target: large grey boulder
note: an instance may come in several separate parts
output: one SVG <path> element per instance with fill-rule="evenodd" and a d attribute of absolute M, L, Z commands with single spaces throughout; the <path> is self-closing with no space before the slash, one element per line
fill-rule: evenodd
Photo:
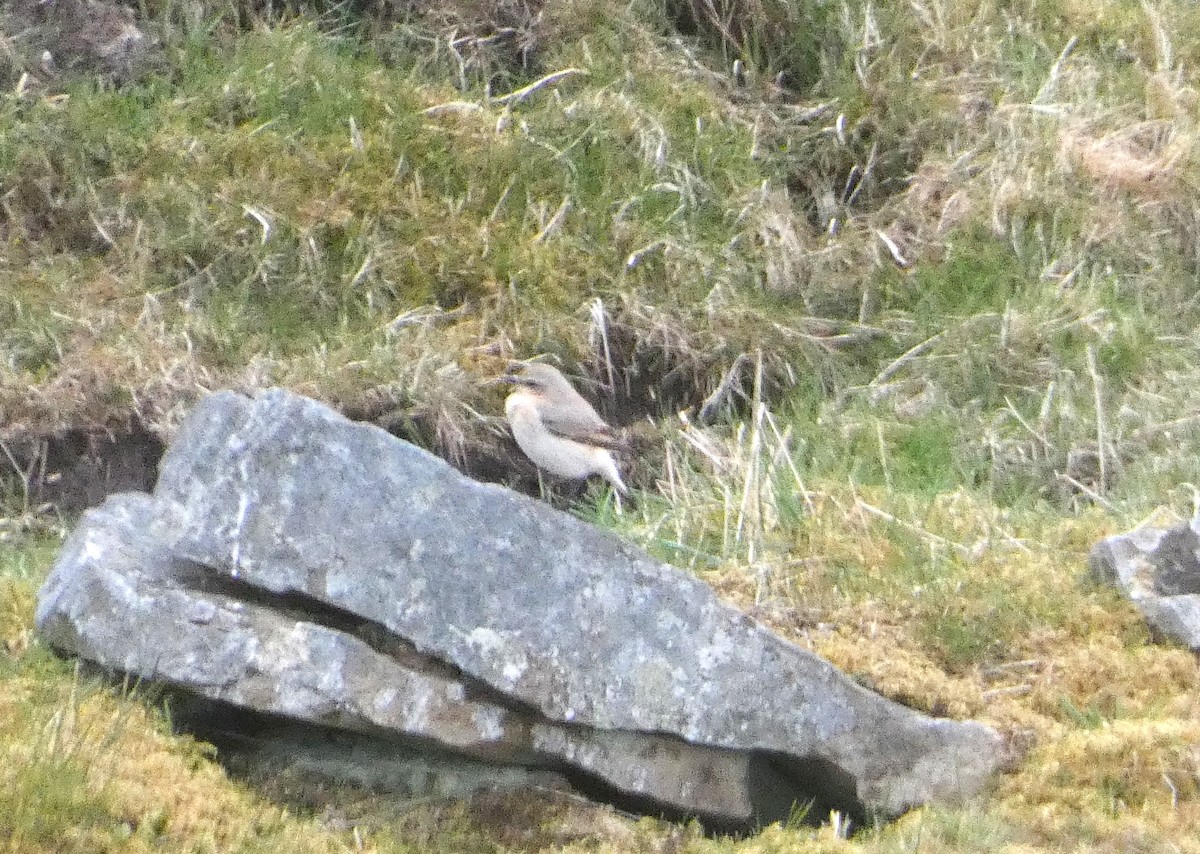
<path fill-rule="evenodd" d="M 493 761 L 542 773 L 563 772 L 584 789 L 653 810 L 696 815 L 728 826 L 785 818 L 794 801 L 862 815 L 894 815 L 918 804 L 973 795 L 1007 758 L 1001 738 L 983 725 L 932 719 L 865 690 L 819 658 L 779 638 L 720 600 L 701 580 L 657 562 L 615 536 L 509 490 L 468 480 L 438 459 L 371 426 L 352 423 L 316 402 L 273 390 L 253 400 L 229 392 L 212 395 L 196 408 L 169 451 L 153 498 L 118 497 L 83 519 L 42 592 L 37 623 L 51 643 L 115 670 L 164 681 L 207 699 L 363 735 L 417 739 L 475 762 Z"/>
<path fill-rule="evenodd" d="M 715 815 L 749 815 L 750 757 L 649 735 L 599 734 L 584 727 L 562 727 L 485 699 L 487 694 L 442 664 L 419 655 L 400 640 L 383 637 L 364 621 L 299 600 L 276 599 L 267 604 L 250 589 L 172 554 L 166 544 L 165 521 L 150 495 L 126 494 L 111 497 L 102 507 L 88 512 L 70 538 L 41 595 L 36 619 L 43 634 L 55 645 L 107 668 L 186 689 L 210 700 L 332 728 L 360 736 L 332 742 L 322 736 L 305 741 L 293 735 L 285 743 L 292 758 L 318 768 L 342 761 L 358 770 L 334 776 L 410 794 L 467 793 L 486 787 L 562 783 L 552 769 L 572 765 L 619 789 L 647 793 L 671 809 L 688 810 L 700 805 Z M 409 744 L 383 750 L 377 743 L 382 733 L 403 736 Z M 255 745 L 258 753 L 278 752 L 279 745 Z M 417 738 L 439 746 L 438 750 L 415 748 Z"/>
<path fill-rule="evenodd" d="M 1147 526 L 1105 538 L 1094 546 L 1089 556 L 1089 568 L 1094 580 L 1121 589 L 1140 611 L 1155 635 L 1200 651 L 1200 516 L 1167 530 Z"/>

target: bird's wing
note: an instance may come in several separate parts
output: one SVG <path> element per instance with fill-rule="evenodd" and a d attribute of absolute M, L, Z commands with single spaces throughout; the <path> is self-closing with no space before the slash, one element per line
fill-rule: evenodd
<path fill-rule="evenodd" d="M 540 409 L 540 415 L 543 425 L 552 433 L 564 438 L 603 448 L 619 450 L 625 448 L 625 443 L 614 429 L 607 425 L 587 402 L 581 398 L 568 406 L 543 403 Z"/>

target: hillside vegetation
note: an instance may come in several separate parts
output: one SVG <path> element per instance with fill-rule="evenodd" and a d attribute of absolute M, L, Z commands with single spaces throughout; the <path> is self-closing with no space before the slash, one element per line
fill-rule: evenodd
<path fill-rule="evenodd" d="M 242 0 L 148 0 L 134 4 L 159 56 L 129 82 L 42 68 L 10 37 L 0 61 L 0 436 L 6 470 L 0 558 L 0 837 L 11 851 L 415 851 L 867 852 L 1200 851 L 1200 668 L 1191 652 L 1154 643 L 1128 602 L 1085 582 L 1085 555 L 1097 538 L 1144 521 L 1189 518 L 1199 501 L 1200 322 L 1200 17 L 1189 0 L 1039 0 L 879 3 L 862 0 L 576 0 L 288 5 Z M 368 793 L 306 792 L 233 780 L 205 745 L 177 735 L 149 689 L 106 686 L 40 646 L 32 629 L 35 595 L 71 522 L 31 497 L 40 441 L 68 430 L 124 432 L 139 424 L 165 439 L 206 390 L 287 385 L 430 448 L 470 473 L 536 491 L 536 479 L 503 430 L 502 391 L 486 384 L 511 358 L 551 357 L 639 441 L 629 478 L 639 497 L 620 517 L 598 490 L 573 509 L 711 583 L 725 598 L 883 694 L 932 714 L 981 720 L 1005 732 L 1023 756 L 986 796 L 965 805 L 924 808 L 882 827 L 774 826 L 741 841 L 546 796 L 396 804 Z"/>

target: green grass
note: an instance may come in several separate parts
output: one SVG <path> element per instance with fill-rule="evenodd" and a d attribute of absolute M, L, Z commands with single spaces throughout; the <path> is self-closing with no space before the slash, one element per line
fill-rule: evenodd
<path fill-rule="evenodd" d="M 1026 268 L 1013 254 L 1010 248 L 990 237 L 979 234 L 968 234 L 951 242 L 945 262 L 935 266 L 917 268 L 911 276 L 894 275 L 884 286 L 884 308 L 902 309 L 930 326 L 942 323 L 949 317 L 965 317 L 987 312 L 999 313 L 1016 298 L 1036 289 L 1037 284 Z"/>
<path fill-rule="evenodd" d="M 36 763 L 17 776 L 14 785 L 5 787 L 0 803 L 5 816 L 3 833 L 12 850 L 50 850 L 64 843 L 64 829 L 70 828 L 72 832 L 85 836 L 112 822 L 110 806 L 104 797 L 88 787 L 86 772 L 78 761 L 68 758 Z"/>

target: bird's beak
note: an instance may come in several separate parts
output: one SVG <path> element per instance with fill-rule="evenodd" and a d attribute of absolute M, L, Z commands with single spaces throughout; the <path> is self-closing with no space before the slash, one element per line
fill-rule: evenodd
<path fill-rule="evenodd" d="M 506 373 L 497 378 L 496 382 L 504 384 L 519 385 L 528 385 L 528 381 L 521 374 L 525 367 L 525 363 L 518 361 L 510 361 L 507 366 Z"/>
<path fill-rule="evenodd" d="M 511 367 L 509 372 L 486 381 L 483 384 L 488 387 L 500 385 L 527 385 L 527 379 L 511 372 Z"/>

